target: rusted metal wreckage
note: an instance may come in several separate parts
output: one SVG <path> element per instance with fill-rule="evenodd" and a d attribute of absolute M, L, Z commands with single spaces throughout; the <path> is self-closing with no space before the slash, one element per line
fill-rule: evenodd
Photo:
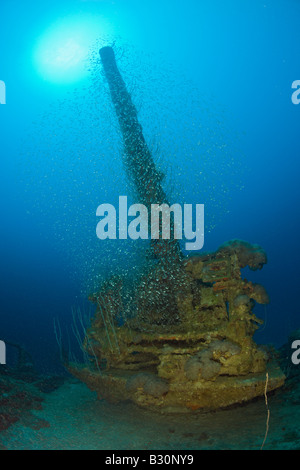
<path fill-rule="evenodd" d="M 99 398 L 104 398 L 111 402 L 130 400 L 140 406 L 163 412 L 181 412 L 216 409 L 248 401 L 265 393 L 266 372 L 268 372 L 268 390 L 276 389 L 283 384 L 285 378 L 270 350 L 257 346 L 253 339 L 253 334 L 262 322 L 252 312 L 255 303 L 266 304 L 270 301 L 264 287 L 241 278 L 241 269 L 248 266 L 253 270 L 261 269 L 267 260 L 264 250 L 259 246 L 236 240 L 224 244 L 216 252 L 187 257 L 182 255 L 178 242 L 174 237 L 169 240 L 152 240 L 151 249 L 157 260 L 147 268 L 132 296 L 130 304 L 125 310 L 121 278 L 111 278 L 89 299 L 96 304 L 96 313 L 86 333 L 84 347 L 89 356 L 89 362 L 81 365 L 67 364 L 69 371 L 98 393 Z M 124 148 L 124 165 L 142 202 L 148 207 L 153 203 L 167 203 L 167 197 L 162 185 L 162 176 L 157 170 L 143 135 L 142 127 L 138 121 L 137 112 L 118 69 L 112 48 L 106 47 L 100 50 L 100 56 L 123 138 Z M 122 325 L 118 320 L 123 309 Z"/>

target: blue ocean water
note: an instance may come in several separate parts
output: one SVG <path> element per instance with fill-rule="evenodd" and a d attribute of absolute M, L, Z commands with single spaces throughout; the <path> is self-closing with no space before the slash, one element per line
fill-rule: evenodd
<path fill-rule="evenodd" d="M 189 0 L 182 2 L 175 0 L 118 0 L 41 2 L 13 0 L 1 3 L 0 56 L 0 78 L 6 84 L 6 104 L 0 106 L 1 160 L 1 300 L 0 339 L 20 344 L 32 354 L 39 369 L 48 372 L 60 371 L 60 367 L 52 320 L 57 317 L 66 328 L 71 321 L 71 306 L 86 304 L 87 296 L 107 274 L 124 270 L 131 272 L 139 263 L 141 245 L 134 242 L 102 242 L 96 238 L 96 208 L 102 203 L 116 204 L 120 195 L 128 195 L 134 203 L 121 160 L 121 140 L 97 56 L 99 47 L 113 44 L 125 80 L 136 104 L 145 135 L 159 166 L 166 174 L 166 189 L 174 202 L 205 203 L 205 251 L 215 250 L 225 241 L 236 238 L 261 245 L 267 251 L 268 263 L 260 272 L 245 271 L 246 278 L 265 285 L 271 300 L 267 308 L 256 306 L 254 313 L 267 322 L 255 335 L 257 343 L 271 343 L 278 347 L 284 343 L 291 331 L 299 328 L 299 190 L 299 135 L 300 107 L 292 103 L 292 82 L 300 79 L 299 60 L 300 31 L 299 26 L 300 4 L 295 0 L 228 0 Z"/>

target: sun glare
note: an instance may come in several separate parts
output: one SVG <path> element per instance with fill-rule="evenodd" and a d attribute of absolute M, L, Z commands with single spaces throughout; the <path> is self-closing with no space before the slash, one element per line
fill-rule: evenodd
<path fill-rule="evenodd" d="M 103 36 L 107 36 L 108 29 L 103 18 L 94 15 L 92 16 L 68 17 L 53 24 L 41 37 L 34 52 L 34 59 L 36 67 L 39 73 L 45 80 L 60 83 L 73 83 L 83 79 L 88 73 L 88 59 L 91 48 L 94 43 Z"/>

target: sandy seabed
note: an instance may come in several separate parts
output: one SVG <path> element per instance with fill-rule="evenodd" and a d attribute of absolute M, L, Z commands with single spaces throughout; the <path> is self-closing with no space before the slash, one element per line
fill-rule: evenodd
<path fill-rule="evenodd" d="M 48 422 L 50 426 L 39 429 L 32 429 L 19 421 L 0 434 L 0 445 L 2 449 L 13 450 L 124 450 L 189 450 L 260 449 L 264 440 L 266 430 L 267 412 L 264 398 L 240 407 L 215 412 L 168 416 L 157 414 L 152 414 L 129 403 L 114 405 L 98 400 L 95 393 L 91 392 L 84 384 L 71 379 L 52 393 L 46 394 L 42 409 L 33 411 L 35 416 Z M 295 379 L 281 390 L 268 397 L 270 414 L 268 434 L 263 449 L 300 449 L 300 381 Z"/>

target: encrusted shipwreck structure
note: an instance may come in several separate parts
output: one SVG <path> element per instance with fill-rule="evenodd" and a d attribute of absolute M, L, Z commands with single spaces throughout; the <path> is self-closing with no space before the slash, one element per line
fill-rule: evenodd
<path fill-rule="evenodd" d="M 184 412 L 198 410 L 210 410 L 248 401 L 264 394 L 268 371 L 268 391 L 278 388 L 284 383 L 284 376 L 269 349 L 256 346 L 252 336 L 262 322 L 252 312 L 255 303 L 266 304 L 270 301 L 263 286 L 248 281 L 241 277 L 241 268 L 248 266 L 253 270 L 261 269 L 267 260 L 265 252 L 261 247 L 236 239 L 223 245 L 215 252 L 186 257 L 181 254 L 177 240 L 169 240 L 155 240 L 151 247 L 156 259 L 148 266 L 131 295 L 125 294 L 122 279 L 116 277 L 106 281 L 99 291 L 90 296 L 90 300 L 96 304 L 96 313 L 84 339 L 84 348 L 90 358 L 89 363 L 81 365 L 68 364 L 68 369 L 100 396 L 111 402 L 130 400 L 141 406 L 165 412 Z M 124 164 L 131 177 L 144 204 L 167 202 L 161 183 L 161 175 L 157 172 L 143 136 L 136 112 L 116 64 L 112 48 L 104 48 L 99 51 L 124 140 Z"/>

